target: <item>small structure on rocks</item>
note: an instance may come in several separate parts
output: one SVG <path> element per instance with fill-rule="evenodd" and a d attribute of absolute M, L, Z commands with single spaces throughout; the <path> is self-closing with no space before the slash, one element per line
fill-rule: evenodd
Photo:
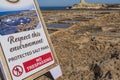
<path fill-rule="evenodd" d="M 89 9 L 97 9 L 106 8 L 108 6 L 106 4 L 102 4 L 92 3 L 88 3 L 84 0 L 80 0 L 80 3 L 78 4 L 73 5 L 71 8 L 72 9 L 80 9 L 78 8 L 82 9 L 80 8 L 84 9 L 88 8 Z"/>

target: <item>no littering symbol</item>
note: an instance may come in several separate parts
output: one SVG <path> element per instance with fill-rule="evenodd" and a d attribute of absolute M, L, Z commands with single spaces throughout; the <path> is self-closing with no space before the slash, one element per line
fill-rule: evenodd
<path fill-rule="evenodd" d="M 22 66 L 18 65 L 16 66 L 14 66 L 12 70 L 13 75 L 16 77 L 18 77 L 22 75 L 23 74 L 23 70 Z"/>

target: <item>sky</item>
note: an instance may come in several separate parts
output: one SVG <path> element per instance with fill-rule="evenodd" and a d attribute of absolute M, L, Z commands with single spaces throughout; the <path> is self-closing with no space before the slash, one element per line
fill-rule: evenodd
<path fill-rule="evenodd" d="M 8 0 L 0 0 L 0 12 L 8 11 L 23 10 L 28 10 L 35 7 L 34 6 L 33 0 L 19 0 L 19 3 L 13 3 L 15 4 L 8 2 L 6 1 Z M 51 7 L 58 6 L 71 6 L 80 2 L 80 0 L 38 0 L 38 2 L 41 8 L 42 7 L 46 7 L 51 6 Z M 86 0 L 86 2 L 93 3 L 100 3 L 115 4 L 120 4 L 120 0 Z"/>
<path fill-rule="evenodd" d="M 39 3 L 41 7 L 52 6 L 70 6 L 76 4 L 80 2 L 80 0 L 38 0 Z M 101 3 L 114 4 L 120 4 L 120 0 L 86 0 L 86 2 L 93 3 Z"/>

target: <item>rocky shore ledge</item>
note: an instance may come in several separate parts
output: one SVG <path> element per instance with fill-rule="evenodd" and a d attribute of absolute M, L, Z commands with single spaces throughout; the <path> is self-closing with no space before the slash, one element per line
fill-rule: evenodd
<path fill-rule="evenodd" d="M 71 27 L 67 29 L 53 33 L 52 35 L 51 33 L 51 38 L 56 52 L 61 66 L 62 68 L 63 76 L 57 79 L 58 80 L 120 80 L 120 23 L 119 25 L 120 19 L 120 12 L 114 12 L 114 11 L 103 15 L 100 17 L 96 19 L 92 19 L 88 21 L 84 22 L 79 22 Z M 35 79 L 38 80 L 52 80 L 44 76 L 39 77 L 41 78 Z M 93 11 L 89 12 L 90 13 Z"/>
<path fill-rule="evenodd" d="M 110 4 L 92 4 L 88 3 L 84 4 L 79 3 L 81 4 L 76 4 L 72 6 L 67 7 L 67 9 L 120 9 L 120 5 L 118 4 L 114 5 Z"/>

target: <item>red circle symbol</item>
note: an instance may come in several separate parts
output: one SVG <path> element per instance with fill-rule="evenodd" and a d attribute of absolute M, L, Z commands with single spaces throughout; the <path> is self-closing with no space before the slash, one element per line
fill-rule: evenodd
<path fill-rule="evenodd" d="M 16 66 L 14 66 L 12 70 L 13 75 L 16 77 L 18 77 L 22 75 L 23 74 L 23 70 L 22 66 L 18 65 Z"/>

